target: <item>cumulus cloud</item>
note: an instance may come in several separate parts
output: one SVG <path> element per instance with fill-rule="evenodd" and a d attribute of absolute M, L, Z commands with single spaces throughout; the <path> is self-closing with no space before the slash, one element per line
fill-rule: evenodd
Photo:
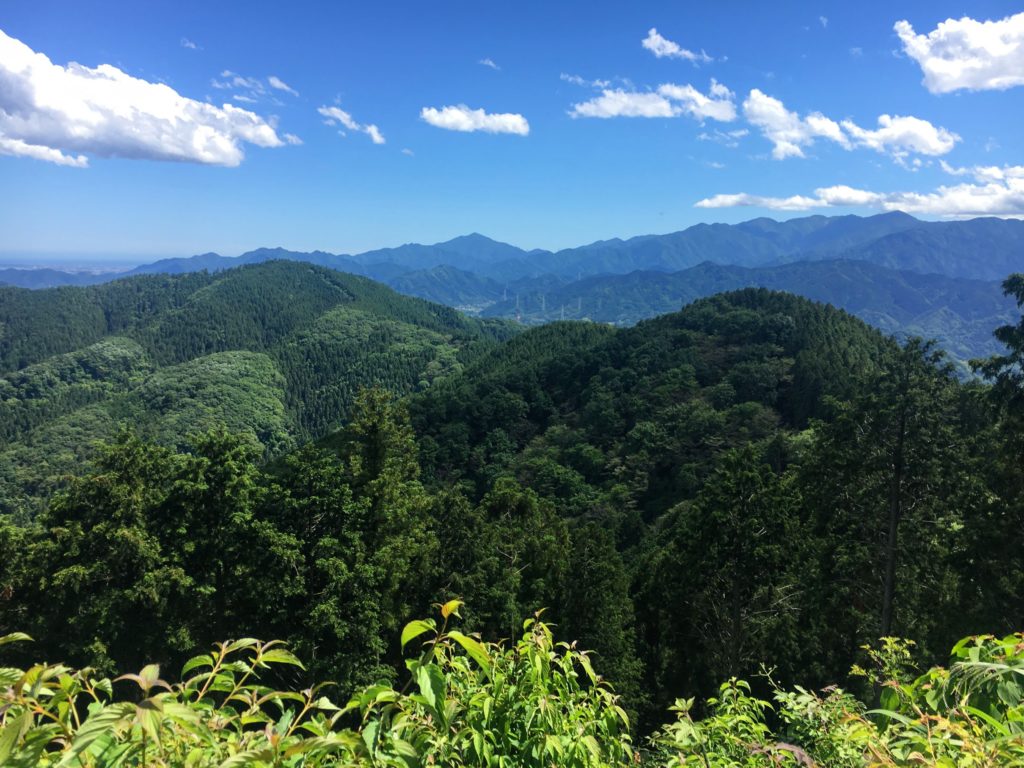
<path fill-rule="evenodd" d="M 656 28 L 651 28 L 646 38 L 642 40 L 642 46 L 653 53 L 658 58 L 677 58 L 689 61 L 695 64 L 714 61 L 703 49 L 698 53 L 684 48 L 659 34 Z"/>
<path fill-rule="evenodd" d="M 478 61 L 479 64 L 497 71 L 501 69 L 492 59 L 488 58 L 483 58 Z"/>
<path fill-rule="evenodd" d="M 180 45 L 185 48 L 194 50 L 198 49 L 197 44 L 185 37 L 180 38 Z"/>
<path fill-rule="evenodd" d="M 803 117 L 786 108 L 783 102 L 754 88 L 743 104 L 744 115 L 773 145 L 772 156 L 776 159 L 805 156 L 804 150 L 820 138 L 831 141 L 848 150 L 859 147 L 887 153 L 903 164 L 910 154 L 933 156 L 943 155 L 951 151 L 960 137 L 956 134 L 917 117 L 881 115 L 877 118 L 877 129 L 866 129 L 847 119 L 840 123 L 816 111 Z"/>
<path fill-rule="evenodd" d="M 734 95 L 728 88 L 712 79 L 708 94 L 704 94 L 691 85 L 663 84 L 654 91 L 629 91 L 622 89 L 604 89 L 601 94 L 588 101 L 573 105 L 569 113 L 573 117 L 611 118 L 616 117 L 657 117 L 668 118 L 686 115 L 699 120 L 711 119 L 722 122 L 730 122 L 736 118 Z"/>
<path fill-rule="evenodd" d="M 818 112 L 812 113 L 803 119 L 796 113 L 788 110 L 781 101 L 764 93 L 758 89 L 752 89 L 743 104 L 744 115 L 751 124 L 760 129 L 763 135 L 773 143 L 772 156 L 776 159 L 784 159 L 790 157 L 804 157 L 803 148 L 813 144 L 816 138 L 823 137 L 834 141 L 848 149 L 849 143 L 839 124 Z"/>
<path fill-rule="evenodd" d="M 219 107 L 184 97 L 169 86 L 132 77 L 114 66 L 103 64 L 94 69 L 74 62 L 63 67 L 0 31 L 0 152 L 79 167 L 88 165 L 87 155 L 141 159 L 181 161 L 236 167 L 244 158 L 243 142 L 263 147 L 278 147 L 285 144 L 268 121 L 253 112 L 228 104 Z"/>
<path fill-rule="evenodd" d="M 703 94 L 691 85 L 662 84 L 658 89 L 658 93 L 672 100 L 682 113 L 700 120 L 711 119 L 721 122 L 732 122 L 737 116 L 733 92 L 712 78 L 708 96 Z"/>
<path fill-rule="evenodd" d="M 948 174 L 956 176 L 969 176 L 982 183 L 1000 182 L 1010 179 L 1019 179 L 1024 178 L 1024 166 L 989 166 L 953 167 L 944 160 L 939 162 L 941 167 Z"/>
<path fill-rule="evenodd" d="M 677 112 L 670 100 L 662 94 L 654 92 L 633 92 L 620 89 L 605 89 L 600 95 L 588 101 L 573 105 L 569 113 L 573 117 L 609 118 L 614 117 L 675 117 Z"/>
<path fill-rule="evenodd" d="M 268 77 L 268 84 L 274 89 L 286 92 L 293 96 L 297 97 L 299 96 L 298 92 L 282 80 L 276 76 L 272 75 Z"/>
<path fill-rule="evenodd" d="M 924 75 L 923 84 L 931 93 L 946 93 L 962 89 L 975 90 L 1000 90 L 1024 84 L 1024 12 L 996 21 L 978 21 L 965 16 L 959 20 L 947 19 L 926 35 L 917 33 L 906 19 L 896 22 L 894 29 L 902 42 L 904 52 L 919 64 Z"/>
<path fill-rule="evenodd" d="M 488 113 L 481 109 L 472 109 L 464 104 L 452 106 L 445 106 L 440 109 L 429 107 L 423 107 L 419 117 L 429 124 L 442 129 L 464 132 L 481 132 L 527 136 L 529 132 L 529 124 L 524 116 L 514 113 Z"/>
<path fill-rule="evenodd" d="M 878 128 L 874 130 L 863 129 L 849 120 L 843 120 L 842 126 L 857 145 L 866 147 L 882 152 L 890 152 L 899 157 L 903 157 L 910 153 L 932 156 L 944 155 L 951 151 L 960 138 L 957 134 L 936 126 L 925 120 L 909 116 L 891 116 L 883 113 L 878 119 Z"/>
<path fill-rule="evenodd" d="M 840 185 L 816 189 L 813 196 L 772 197 L 744 193 L 732 194 L 720 194 L 698 201 L 695 206 L 708 209 L 747 206 L 789 211 L 851 206 L 875 208 L 886 211 L 900 210 L 904 212 L 953 218 L 967 218 L 979 216 L 1024 217 L 1024 168 L 1017 166 L 1001 169 L 1001 178 L 986 178 L 985 174 L 992 169 L 971 169 L 971 173 L 981 170 L 979 183 L 966 183 L 949 186 L 944 185 L 931 192 L 894 192 L 882 193 Z"/>
<path fill-rule="evenodd" d="M 369 136 L 373 143 L 381 145 L 387 142 L 375 124 L 362 124 L 353 119 L 350 114 L 336 106 L 320 106 L 317 111 L 323 116 L 326 125 L 335 126 L 339 124 L 347 130 L 364 133 Z"/>

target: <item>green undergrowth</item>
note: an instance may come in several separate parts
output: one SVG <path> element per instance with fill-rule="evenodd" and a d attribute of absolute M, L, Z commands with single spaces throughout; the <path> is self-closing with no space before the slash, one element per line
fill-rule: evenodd
<path fill-rule="evenodd" d="M 102 767 L 376 766 L 390 768 L 429 766 L 606 768 L 635 765 L 655 767 L 888 766 L 1024 766 L 1024 635 L 969 637 L 956 645 L 950 666 L 908 675 L 911 644 L 889 638 L 869 653 L 873 667 L 855 670 L 873 684 L 878 705 L 872 708 L 836 687 L 818 691 L 774 686 L 771 701 L 754 696 L 748 683 L 733 678 L 708 701 L 678 700 L 668 723 L 647 739 L 635 740 L 616 693 L 592 668 L 590 655 L 571 644 L 554 642 L 551 628 L 537 617 L 524 622 L 522 638 L 513 643 L 485 643 L 450 626 L 461 604 L 455 600 L 440 607 L 440 619 L 407 623 L 400 640 L 408 656 L 403 685 L 371 684 L 343 702 L 331 682 L 294 690 L 269 683 L 301 676 L 302 662 L 281 643 L 247 639 L 225 642 L 183 664 L 179 682 L 170 683 L 156 664 L 111 680 L 89 670 L 42 663 L 26 669 L 0 668 L 0 765 Z M 30 639 L 18 632 L 0 638 L 0 646 Z"/>

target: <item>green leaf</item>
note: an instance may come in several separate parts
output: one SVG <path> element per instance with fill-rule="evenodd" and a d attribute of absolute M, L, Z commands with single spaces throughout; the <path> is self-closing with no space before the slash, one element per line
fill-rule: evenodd
<path fill-rule="evenodd" d="M 305 670 L 305 668 L 301 661 L 291 652 L 283 648 L 278 647 L 269 650 L 263 653 L 260 658 L 261 662 L 266 663 L 290 664 Z"/>
<path fill-rule="evenodd" d="M 27 634 L 22 632 L 15 632 L 0 637 L 0 646 L 16 642 L 30 642 L 34 639 Z"/>
<path fill-rule="evenodd" d="M 183 665 L 181 673 L 182 677 L 186 676 L 190 671 L 199 667 L 206 666 L 211 667 L 215 664 L 211 655 L 199 655 L 190 659 Z"/>
<path fill-rule="evenodd" d="M 245 766 L 255 765 L 268 762 L 273 759 L 272 751 L 264 749 L 265 750 L 248 750 L 237 754 L 230 757 L 221 763 L 219 768 L 242 768 Z"/>
<path fill-rule="evenodd" d="M 408 623 L 403 629 L 401 635 L 401 644 L 402 650 L 412 640 L 427 632 L 434 631 L 435 627 L 433 621 L 423 620 L 415 620 Z"/>
<path fill-rule="evenodd" d="M 485 672 L 489 677 L 491 668 L 491 661 L 488 653 L 483 644 L 476 640 L 457 631 L 448 632 L 449 637 L 457 642 L 477 663 Z"/>

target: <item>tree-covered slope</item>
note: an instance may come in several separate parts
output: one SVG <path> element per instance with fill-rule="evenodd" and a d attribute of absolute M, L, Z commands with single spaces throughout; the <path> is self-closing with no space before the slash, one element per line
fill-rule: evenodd
<path fill-rule="evenodd" d="M 488 353 L 459 374 L 413 400 L 413 419 L 422 434 L 426 464 L 445 477 L 467 475 L 480 482 L 480 467 L 493 474 L 547 430 L 568 430 L 575 450 L 597 450 L 576 469 L 608 488 L 629 475 L 650 499 L 658 494 L 654 486 L 667 486 L 661 506 L 694 491 L 713 459 L 715 445 L 724 446 L 765 438 L 784 424 L 796 429 L 821 412 L 822 396 L 850 397 L 856 382 L 878 367 L 896 347 L 877 331 L 843 312 L 787 294 L 752 289 L 705 298 L 681 310 L 620 331 L 594 324 L 552 323 L 526 332 Z"/>
<path fill-rule="evenodd" d="M 39 449 L 13 466 L 14 474 L 50 460 L 79 461 L 59 494 L 45 477 L 38 483 L 47 501 L 30 521 L 0 517 L 0 632 L 22 629 L 41 639 L 40 655 L 113 670 L 156 660 L 171 669 L 220 636 L 285 637 L 310 664 L 312 679 L 333 679 L 346 692 L 382 679 L 404 684 L 400 627 L 438 601 L 465 598 L 464 625 L 487 641 L 518 632 L 523 617 L 545 608 L 556 637 L 594 650 L 593 668 L 612 682 L 623 707 L 647 734 L 676 697 L 714 696 L 722 680 L 754 675 L 770 660 L 774 683 L 812 690 L 837 681 L 874 700 L 879 690 L 849 675 L 851 664 L 877 661 L 862 649 L 882 636 L 913 636 L 923 660 L 938 660 L 956 639 L 979 629 L 1003 634 L 1024 623 L 1024 543 L 1019 362 L 1022 331 L 1011 327 L 999 333 L 1017 352 L 990 364 L 997 388 L 959 381 L 933 349 L 914 341 L 902 347 L 844 311 L 767 289 L 747 289 L 698 300 L 682 310 L 627 328 L 576 322 L 547 324 L 488 347 L 425 349 L 420 331 L 344 301 L 261 350 L 222 350 L 166 365 L 153 362 L 142 343 L 128 335 L 24 370 L 3 391 L 48 393 L 94 398 L 21 437 L 10 452 Z M 368 372 L 388 364 L 386 350 L 442 373 L 403 402 L 378 389 L 361 392 L 343 430 L 265 464 L 257 432 L 276 438 L 296 417 L 287 370 L 311 373 L 351 353 Z M 119 434 L 93 459 L 77 453 L 92 435 L 110 433 L 126 414 L 143 438 Z M 130 384 L 127 392 L 109 398 L 89 372 L 104 366 Z M 179 443 L 183 424 L 209 425 L 219 415 L 239 436 L 217 428 Z M 299 385 L 334 396 L 337 374 Z M 755 677 L 755 690 L 769 696 L 773 682 Z M 282 366 L 281 349 L 292 344 L 297 356 Z"/>
<path fill-rule="evenodd" d="M 6 318 L 0 346 L 0 463 L 5 509 L 28 502 L 78 463 L 96 441 L 113 437 L 121 423 L 167 445 L 183 445 L 188 437 L 220 423 L 249 436 L 260 449 L 272 455 L 339 426 L 360 386 L 382 385 L 400 393 L 424 387 L 458 369 L 481 350 L 512 331 L 505 325 L 466 319 L 450 308 L 404 297 L 375 282 L 303 263 L 276 261 L 225 272 L 131 278 L 103 285 L 35 292 L 18 289 L 0 291 L 0 316 Z"/>
<path fill-rule="evenodd" d="M 900 271 L 863 261 L 821 261 L 796 262 L 775 267 L 747 268 L 706 263 L 677 273 L 635 272 L 627 275 L 594 277 L 554 289 L 520 293 L 517 300 L 499 302 L 484 310 L 484 316 L 519 318 L 527 324 L 562 319 L 582 319 L 624 325 L 675 310 L 703 296 L 753 286 L 786 291 L 841 308 L 891 335 L 933 338 L 955 359 L 964 361 L 997 353 L 1000 347 L 991 330 L 1013 318 L 1015 304 L 1002 293 L 998 283 Z"/>

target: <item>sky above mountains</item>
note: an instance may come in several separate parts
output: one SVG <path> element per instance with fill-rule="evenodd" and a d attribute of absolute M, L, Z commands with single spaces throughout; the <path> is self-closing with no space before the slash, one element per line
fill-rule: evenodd
<path fill-rule="evenodd" d="M 351 253 L 408 241 L 433 242 L 474 230 L 525 247 L 559 248 L 605 238 L 677 230 L 701 221 L 735 222 L 763 214 L 775 216 L 903 210 L 925 217 L 1024 216 L 1024 14 L 1019 4 L 974 1 L 967 7 L 946 2 L 888 3 L 588 3 L 319 3 L 81 2 L 8 0 L 0 18 L 0 260 L 134 259 L 214 250 L 231 255 L 263 244 Z"/>

